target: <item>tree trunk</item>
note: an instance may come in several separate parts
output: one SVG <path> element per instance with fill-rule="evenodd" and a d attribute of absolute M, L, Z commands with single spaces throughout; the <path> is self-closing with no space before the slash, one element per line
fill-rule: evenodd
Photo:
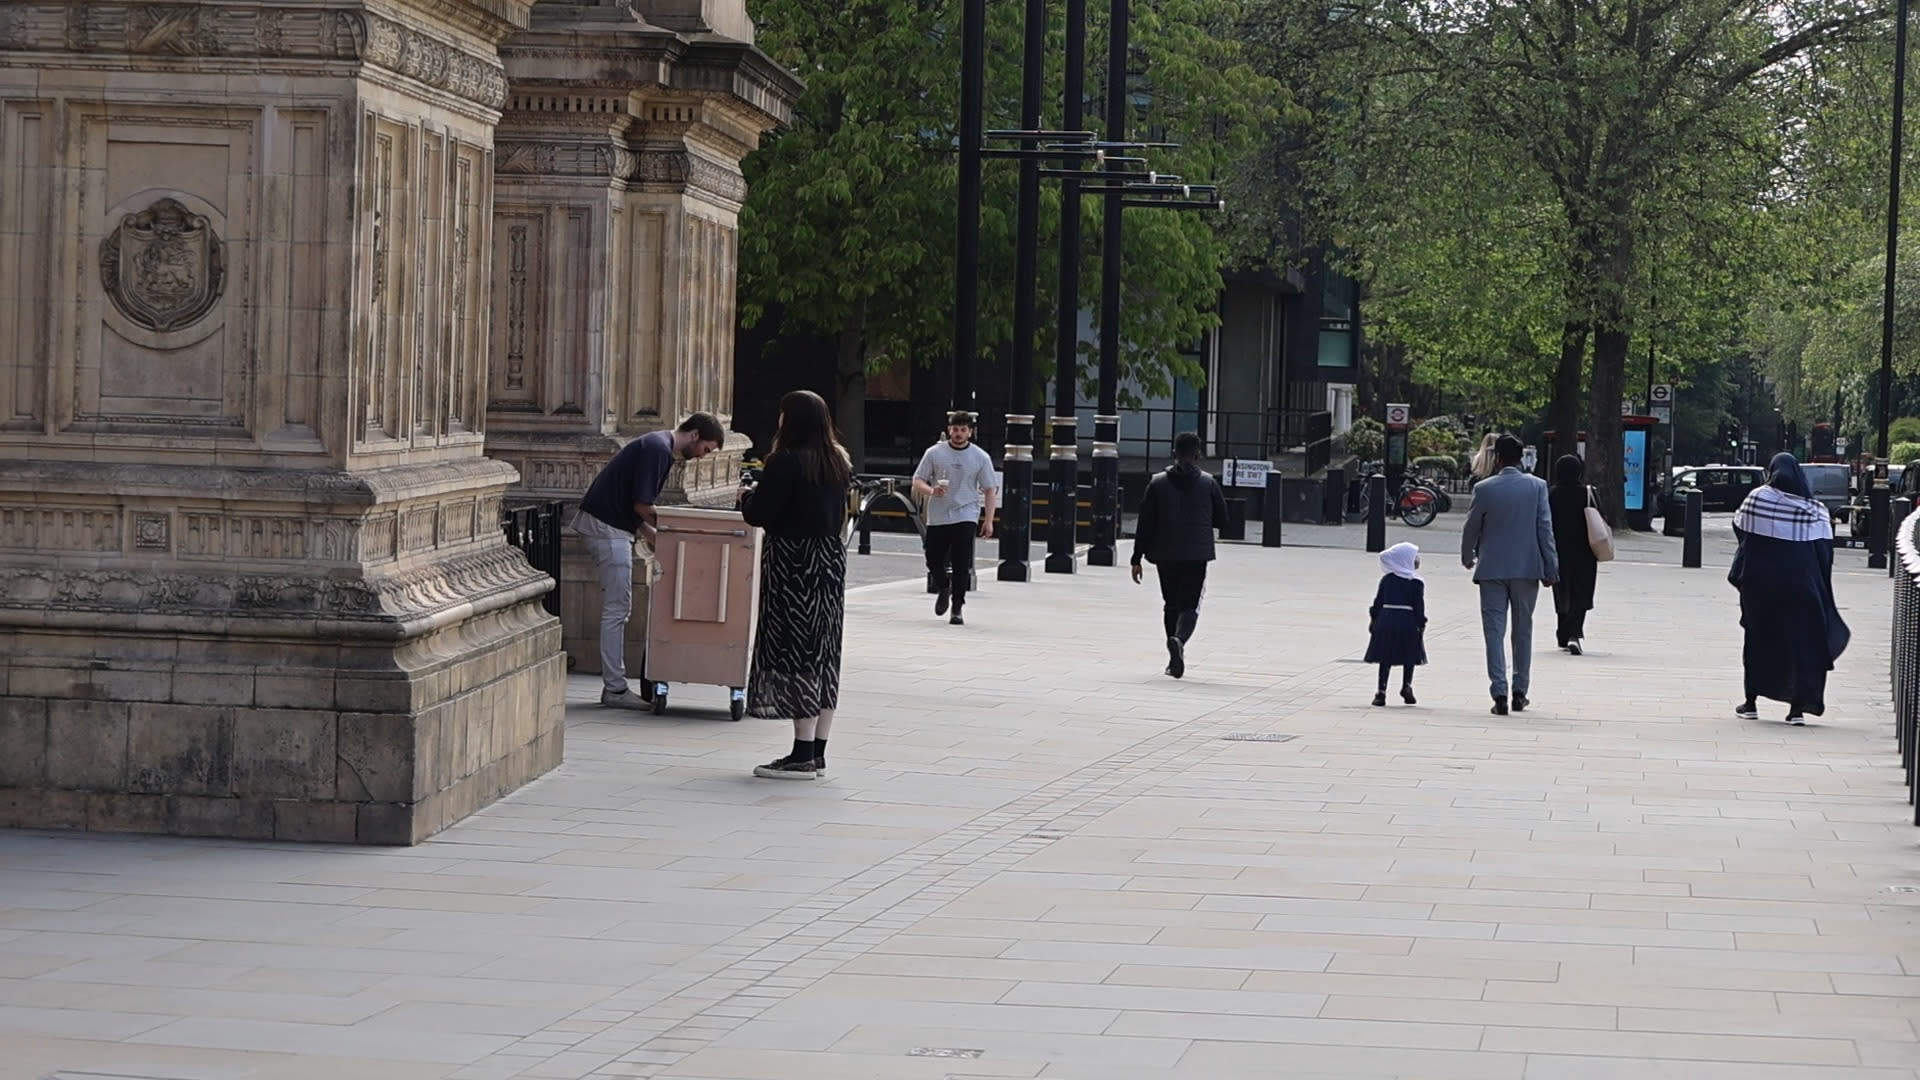
<path fill-rule="evenodd" d="M 849 316 L 836 336 L 836 384 L 835 421 L 856 473 L 865 471 L 867 449 L 865 415 L 867 380 L 864 334 L 865 305 L 863 301 Z"/>
<path fill-rule="evenodd" d="M 1580 427 L 1582 378 L 1585 362 L 1589 327 L 1583 322 L 1570 320 L 1563 324 L 1561 350 L 1552 386 L 1552 392 L 1547 417 L 1547 429 L 1555 433 L 1554 441 L 1545 450 L 1539 468 L 1540 474 L 1551 477 L 1554 461 L 1564 454 L 1577 452 L 1578 431 Z"/>
<path fill-rule="evenodd" d="M 1587 479 L 1595 487 L 1603 514 L 1616 529 L 1625 526 L 1623 491 L 1623 442 L 1620 404 L 1625 395 L 1625 369 L 1630 339 L 1620 312 L 1609 312 L 1608 324 L 1596 330 L 1591 401 L 1592 410 L 1587 457 Z"/>

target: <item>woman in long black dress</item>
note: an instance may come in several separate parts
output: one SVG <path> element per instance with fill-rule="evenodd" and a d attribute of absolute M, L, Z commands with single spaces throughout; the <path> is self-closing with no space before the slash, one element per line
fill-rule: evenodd
<path fill-rule="evenodd" d="M 1750 493 L 1735 515 L 1733 526 L 1740 543 L 1728 579 L 1740 592 L 1745 695 L 1735 714 L 1745 719 L 1756 719 L 1758 697 L 1788 702 L 1787 724 L 1802 725 L 1806 714 L 1823 715 L 1826 676 L 1851 636 L 1835 605 L 1831 584 L 1833 534 L 1830 512 L 1812 497 L 1803 469 L 1792 455 L 1781 452 L 1770 461 L 1768 483 Z"/>
<path fill-rule="evenodd" d="M 1584 511 L 1590 503 L 1591 490 L 1584 481 L 1584 462 L 1575 455 L 1564 455 L 1556 461 L 1549 501 L 1560 570 L 1559 581 L 1552 587 L 1557 618 L 1556 639 L 1560 647 L 1573 655 L 1582 655 L 1585 616 L 1594 604 L 1598 563 L 1589 544 Z"/>
<path fill-rule="evenodd" d="M 757 487 L 743 496 L 745 521 L 766 531 L 762 554 L 759 617 L 747 690 L 747 711 L 753 716 L 791 719 L 794 730 L 792 752 L 754 770 L 759 777 L 811 780 L 826 775 L 826 743 L 837 703 L 843 630 L 846 559 L 843 535 L 851 468 L 849 456 L 839 442 L 825 401 L 811 391 L 797 390 L 782 397 L 778 430 Z"/>

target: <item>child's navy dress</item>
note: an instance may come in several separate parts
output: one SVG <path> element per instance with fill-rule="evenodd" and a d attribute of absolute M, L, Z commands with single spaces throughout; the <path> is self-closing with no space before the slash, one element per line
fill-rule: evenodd
<path fill-rule="evenodd" d="M 1383 575 L 1370 611 L 1372 631 L 1370 643 L 1364 658 L 1366 662 L 1387 665 L 1419 665 L 1427 662 L 1423 639 L 1426 622 L 1424 607 L 1424 582 L 1416 578 L 1404 578 L 1391 574 Z"/>

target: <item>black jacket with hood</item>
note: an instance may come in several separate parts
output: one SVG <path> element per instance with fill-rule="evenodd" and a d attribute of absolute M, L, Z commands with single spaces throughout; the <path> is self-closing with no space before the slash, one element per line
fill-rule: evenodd
<path fill-rule="evenodd" d="M 1143 557 L 1159 565 L 1178 562 L 1203 562 L 1215 559 L 1215 530 L 1225 527 L 1227 514 L 1223 493 L 1215 479 L 1192 462 L 1180 461 L 1151 478 L 1142 498 L 1137 524 L 1132 562 L 1139 563 Z"/>

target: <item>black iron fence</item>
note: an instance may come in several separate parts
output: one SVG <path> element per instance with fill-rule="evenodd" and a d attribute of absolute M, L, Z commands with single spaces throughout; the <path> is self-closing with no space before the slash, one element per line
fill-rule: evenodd
<path fill-rule="evenodd" d="M 1916 529 L 1920 529 L 1920 512 L 1904 518 L 1895 530 L 1897 561 L 1891 569 L 1894 589 L 1892 627 L 1891 676 L 1895 733 L 1905 774 L 1909 800 L 1915 807 L 1914 823 L 1920 826 L 1920 538 L 1916 538 Z"/>
<path fill-rule="evenodd" d="M 521 550 L 533 567 L 549 574 L 555 580 L 555 587 L 546 594 L 543 601 L 545 610 L 557 617 L 561 615 L 561 536 L 563 503 L 558 501 L 507 503 L 503 508 L 502 525 L 508 544 Z"/>

